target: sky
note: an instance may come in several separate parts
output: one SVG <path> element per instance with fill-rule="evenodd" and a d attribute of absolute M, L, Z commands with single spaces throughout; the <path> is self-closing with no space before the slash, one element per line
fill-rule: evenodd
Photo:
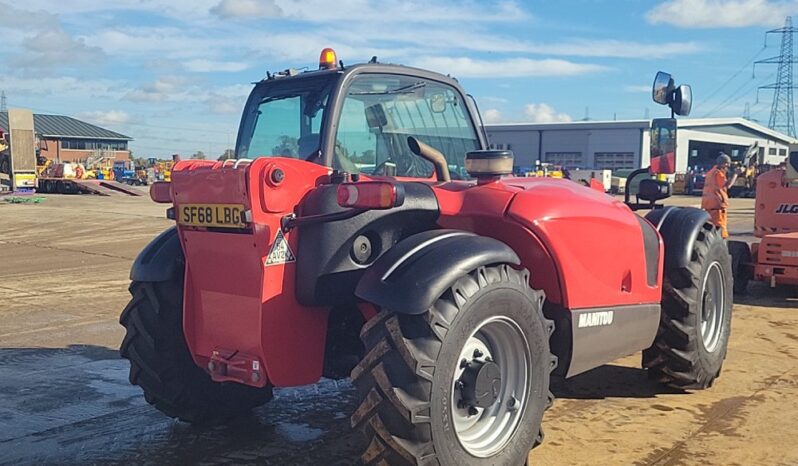
<path fill-rule="evenodd" d="M 780 35 L 772 34 L 765 43 L 765 31 L 783 26 L 786 16 L 798 14 L 798 0 L 564 0 L 560 1 L 346 0 L 67 0 L 0 1 L 0 89 L 6 93 L 8 106 L 30 108 L 35 112 L 73 116 L 135 138 L 130 146 L 137 157 L 163 157 L 176 152 L 188 156 L 200 150 L 213 159 L 234 146 L 241 111 L 254 81 L 262 79 L 268 71 L 317 66 L 319 53 L 325 47 L 333 47 L 344 64 L 364 62 L 376 55 L 380 61 L 421 67 L 452 75 L 476 98 L 486 123 L 630 119 L 668 116 L 667 108 L 653 104 L 650 94 L 652 78 L 659 69 L 672 73 L 678 83 L 692 84 L 694 101 L 692 117 L 729 117 L 750 114 L 751 118 L 767 125 L 773 92 L 756 88 L 775 81 L 776 65 L 753 65 L 754 61 L 779 56 Z"/>

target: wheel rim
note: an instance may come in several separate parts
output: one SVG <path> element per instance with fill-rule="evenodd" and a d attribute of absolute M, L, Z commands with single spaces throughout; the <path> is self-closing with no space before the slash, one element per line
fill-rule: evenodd
<path fill-rule="evenodd" d="M 482 322 L 468 339 L 461 352 L 453 377 L 451 406 L 456 436 L 465 450 L 477 457 L 489 457 L 502 450 L 510 440 L 517 429 L 529 396 L 531 353 L 526 337 L 518 324 L 506 316 L 495 316 Z M 475 405 L 473 397 L 468 393 L 468 386 L 474 382 L 474 373 L 478 373 L 479 381 L 484 385 L 487 378 L 493 377 L 487 402 L 482 398 L 482 406 Z M 499 378 L 495 379 L 497 369 Z"/>
<path fill-rule="evenodd" d="M 707 269 L 704 279 L 702 292 L 701 329 L 702 338 L 705 349 L 709 352 L 714 352 L 717 348 L 720 341 L 723 329 L 723 323 L 725 311 L 725 287 L 722 271 L 719 262 L 713 262 Z"/>

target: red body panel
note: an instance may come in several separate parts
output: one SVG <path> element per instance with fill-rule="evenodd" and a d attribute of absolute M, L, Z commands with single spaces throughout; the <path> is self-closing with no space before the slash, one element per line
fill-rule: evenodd
<path fill-rule="evenodd" d="M 524 192 L 516 195 L 507 213 L 510 218 L 525 226 L 541 240 L 557 266 L 563 297 L 562 306 L 572 309 L 626 305 L 661 302 L 662 273 L 658 273 L 657 284 L 649 286 L 646 279 L 645 251 L 641 227 L 637 217 L 626 205 L 612 197 L 581 186 L 567 180 L 544 178 L 516 178 L 506 180 L 509 185 L 524 188 Z M 661 272 L 664 258 L 664 245 L 660 237 L 657 270 Z"/>
<path fill-rule="evenodd" d="M 570 309 L 653 303 L 661 302 L 662 273 L 658 273 L 656 286 L 648 286 L 646 279 L 646 264 L 639 259 L 645 256 L 642 232 L 636 216 L 625 204 L 611 197 L 568 180 L 549 178 L 508 178 L 501 181 L 468 188 L 459 182 L 434 187 L 441 209 L 440 225 L 447 228 L 457 228 L 496 238 L 510 245 L 521 257 L 522 265 L 531 271 L 531 286 L 546 291 L 547 299 Z M 664 246 L 660 237 L 658 272 L 663 268 Z"/>
<path fill-rule="evenodd" d="M 524 266 L 530 269 L 530 283 L 534 288 L 545 290 L 547 300 L 561 304 L 562 298 L 560 276 L 551 256 L 538 237 L 523 225 L 508 217 L 507 212 L 514 195 L 523 190 L 500 183 L 493 183 L 477 186 L 457 182 L 435 186 L 434 190 L 442 212 L 438 223 L 443 228 L 460 229 L 495 238 L 508 244 L 519 256 Z"/>
<path fill-rule="evenodd" d="M 268 378 L 275 386 L 291 386 L 316 382 L 321 375 L 328 311 L 300 306 L 291 290 L 295 288 L 295 262 L 266 266 L 265 262 L 279 230 L 281 217 L 291 213 L 304 195 L 329 173 L 328 169 L 307 162 L 288 159 L 262 159 L 233 168 L 235 164 L 193 161 L 177 163 L 172 174 L 172 193 L 178 214 L 181 203 L 243 204 L 252 210 L 253 227 L 248 231 L 208 231 L 204 228 L 180 226 L 179 231 L 187 264 L 184 311 L 184 328 L 189 347 L 198 365 L 205 368 L 216 351 L 216 359 L 227 354 L 249 355 L 242 360 L 231 360 L 231 364 L 244 362 L 250 369 L 233 380 L 263 387 L 267 377 L 250 378 L 251 373 L 264 367 Z M 283 182 L 276 186 L 264 180 L 277 167 L 286 174 Z M 297 251 L 296 236 L 289 232 L 284 235 L 293 252 Z M 227 373 L 212 373 L 215 380 L 229 380 Z"/>
<path fill-rule="evenodd" d="M 249 163 L 190 161 L 178 163 L 172 173 L 172 196 L 178 216 L 182 204 L 244 204 L 251 221 L 246 230 L 211 229 L 179 225 L 179 234 L 187 261 L 184 303 L 184 326 L 187 342 L 197 364 L 208 369 L 215 381 L 231 380 L 251 385 L 292 386 L 316 382 L 322 373 L 328 310 L 301 306 L 296 299 L 296 263 L 265 264 L 280 228 L 280 218 L 295 212 L 307 193 L 328 179 L 329 169 L 308 162 L 281 158 L 261 158 Z M 643 235 L 636 215 L 616 199 L 567 180 L 544 178 L 510 178 L 482 184 L 459 182 L 431 184 L 440 206 L 439 226 L 465 230 L 502 240 L 517 252 L 524 266 L 531 271 L 531 286 L 545 291 L 548 300 L 567 309 L 574 309 L 660 302 L 663 244 L 659 239 L 658 283 L 647 286 Z M 298 254 L 296 229 L 283 234 L 294 254 Z M 365 308 L 360 310 L 367 318 L 375 313 Z M 271 176 L 279 168 L 285 176 Z"/>

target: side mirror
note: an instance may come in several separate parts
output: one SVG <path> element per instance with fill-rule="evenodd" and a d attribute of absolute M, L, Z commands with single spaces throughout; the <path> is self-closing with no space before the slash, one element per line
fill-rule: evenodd
<path fill-rule="evenodd" d="M 658 72 L 653 83 L 652 94 L 652 98 L 656 103 L 669 106 L 674 114 L 685 116 L 689 115 L 692 103 L 692 93 L 689 85 L 681 85 L 677 88 L 675 85 L 673 77 L 669 74 L 664 72 Z"/>
<path fill-rule="evenodd" d="M 692 102 L 692 96 L 691 87 L 688 85 L 681 85 L 676 90 L 674 94 L 674 100 L 672 106 L 672 108 L 677 115 L 686 116 L 690 114 Z"/>
<path fill-rule="evenodd" d="M 383 107 L 381 104 L 376 104 L 365 108 L 365 114 L 367 122 L 369 128 L 382 128 L 386 126 L 388 122 L 387 120 L 387 116 Z"/>
<path fill-rule="evenodd" d="M 659 71 L 656 76 L 653 84 L 652 95 L 653 100 L 657 103 L 664 105 L 669 104 L 669 97 L 675 89 L 674 80 L 670 74 Z"/>

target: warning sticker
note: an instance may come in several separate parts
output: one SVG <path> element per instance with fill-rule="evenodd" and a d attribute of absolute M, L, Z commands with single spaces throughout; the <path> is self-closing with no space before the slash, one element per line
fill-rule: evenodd
<path fill-rule="evenodd" d="M 278 230 L 274 242 L 268 255 L 264 263 L 265 266 L 283 264 L 297 261 L 296 258 L 292 251 L 281 230 Z"/>

